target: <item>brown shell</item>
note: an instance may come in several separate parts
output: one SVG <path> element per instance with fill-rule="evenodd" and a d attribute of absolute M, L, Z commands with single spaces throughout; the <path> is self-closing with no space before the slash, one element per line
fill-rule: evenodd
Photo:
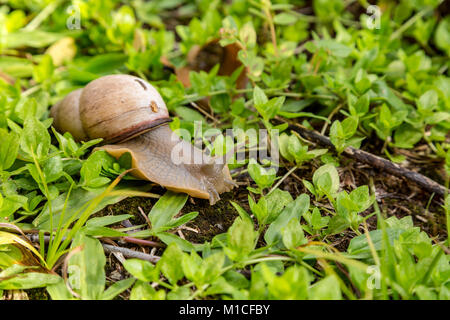
<path fill-rule="evenodd" d="M 208 199 L 212 205 L 220 199 L 219 194 L 229 191 L 235 186 L 227 166 L 222 162 L 208 156 L 188 142 L 181 139 L 173 133 L 167 124 L 170 120 L 165 103 L 155 88 L 140 78 L 127 75 L 110 75 L 92 81 L 85 88 L 76 90 L 67 95 L 64 99 L 52 107 L 51 115 L 54 119 L 54 126 L 58 131 L 63 132 L 69 131 L 78 140 L 86 140 L 96 138 L 102 138 L 110 143 L 119 142 L 115 144 L 104 145 L 100 147 L 117 158 L 127 151 L 132 155 L 132 174 L 140 178 L 155 182 L 171 190 L 187 193 L 191 196 Z M 196 159 L 203 159 L 200 163 L 191 163 L 188 157 L 192 156 Z M 185 159 L 179 163 L 173 159 Z"/>
<path fill-rule="evenodd" d="M 112 142 L 123 141 L 134 137 L 162 124 L 170 121 L 167 108 L 162 98 L 156 89 L 151 85 L 142 79 L 128 75 L 109 75 L 97 79 L 89 83 L 82 91 L 80 98 L 80 117 L 83 128 L 89 138 L 102 138 L 107 142 Z"/>
<path fill-rule="evenodd" d="M 89 140 L 88 136 L 84 131 L 79 115 L 79 102 L 82 90 L 83 89 L 77 89 L 77 90 L 70 92 L 64 99 L 60 101 L 52 107 L 50 111 L 50 115 L 53 119 L 53 125 L 57 131 L 62 132 L 60 133 L 70 132 L 74 138 L 78 141 L 85 141 Z"/>

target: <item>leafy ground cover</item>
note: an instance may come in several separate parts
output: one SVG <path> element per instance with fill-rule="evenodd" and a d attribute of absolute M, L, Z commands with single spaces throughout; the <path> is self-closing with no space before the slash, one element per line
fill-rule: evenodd
<path fill-rule="evenodd" d="M 450 37 L 450 17 L 444 0 L 384 1 L 320 0 L 308 1 L 192 1 L 180 0 L 140 1 L 87 1 L 0 1 L 0 295 L 5 299 L 450 299 L 450 275 L 448 230 L 450 223 L 450 197 L 448 193 L 450 170 L 450 82 L 449 75 Z M 205 200 L 191 198 L 130 177 L 127 157 L 116 160 L 103 151 L 92 151 L 102 140 L 76 142 L 69 133 L 62 134 L 53 129 L 48 109 L 68 93 L 101 76 L 115 73 L 133 74 L 149 81 L 159 89 L 173 118 L 171 129 L 184 129 L 194 138 L 201 127 L 203 145 L 213 155 L 223 155 L 240 144 L 247 156 L 257 149 L 259 157 L 231 158 L 228 165 L 239 187 L 223 195 L 213 207 Z M 350 147 L 368 152 L 440 183 L 442 192 L 433 192 L 401 175 L 396 176 L 372 163 L 354 160 Z M 329 138 L 333 147 L 303 135 L 301 130 L 316 131 Z M 241 132 L 264 129 L 269 139 L 257 134 L 253 140 L 237 141 Z M 232 129 L 236 138 L 225 135 L 225 129 Z M 215 129 L 214 140 L 207 133 Z"/>

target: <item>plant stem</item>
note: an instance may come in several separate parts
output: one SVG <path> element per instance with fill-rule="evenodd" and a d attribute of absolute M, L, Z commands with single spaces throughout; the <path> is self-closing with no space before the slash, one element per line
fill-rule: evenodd
<path fill-rule="evenodd" d="M 279 181 L 275 184 L 267 194 L 267 196 L 271 194 L 286 178 L 298 168 L 299 167 L 295 166 L 289 170 Z"/>
<path fill-rule="evenodd" d="M 263 9 L 269 24 L 271 35 L 272 44 L 274 48 L 274 54 L 277 58 L 279 56 L 278 51 L 276 35 L 274 24 L 272 16 L 270 9 L 271 9 L 271 2 L 268 0 L 263 2 Z"/>
<path fill-rule="evenodd" d="M 405 23 L 400 27 L 393 33 L 391 35 L 388 41 L 392 41 L 396 39 L 401 36 L 403 32 L 404 32 L 416 22 L 433 9 L 428 7 L 418 12 Z"/>
<path fill-rule="evenodd" d="M 61 0 L 57 0 L 59 1 L 53 1 L 48 4 L 43 10 L 39 12 L 39 14 L 35 16 L 33 20 L 24 27 L 24 30 L 28 31 L 32 31 L 37 29 L 43 21 L 49 17 L 55 10 L 60 4 Z"/>
<path fill-rule="evenodd" d="M 338 111 L 342 108 L 343 104 L 341 103 L 342 104 L 338 104 L 338 105 L 335 109 L 334 108 L 330 114 L 329 113 L 328 119 L 331 123 L 331 120 Z M 323 128 L 322 126 L 321 134 L 324 135 L 328 126 L 328 123 L 330 122 L 325 122 Z"/>

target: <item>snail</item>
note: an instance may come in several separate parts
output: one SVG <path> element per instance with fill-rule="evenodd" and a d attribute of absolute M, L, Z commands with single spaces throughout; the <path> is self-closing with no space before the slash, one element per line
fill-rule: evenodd
<path fill-rule="evenodd" d="M 54 120 L 54 128 L 60 132 L 70 132 L 77 141 L 85 141 L 89 139 L 102 138 L 105 144 L 100 147 L 117 159 L 128 151 L 132 158 L 132 174 L 138 178 L 151 181 L 176 192 L 183 192 L 198 198 L 209 199 L 211 205 L 217 202 L 220 198 L 219 194 L 230 191 L 236 184 L 232 179 L 226 163 L 226 157 L 212 157 L 190 143 L 178 137 L 169 127 L 170 118 L 164 101 L 156 89 L 150 84 L 142 79 L 129 75 L 108 75 L 89 82 L 84 88 L 73 91 L 51 108 L 50 114 Z"/>

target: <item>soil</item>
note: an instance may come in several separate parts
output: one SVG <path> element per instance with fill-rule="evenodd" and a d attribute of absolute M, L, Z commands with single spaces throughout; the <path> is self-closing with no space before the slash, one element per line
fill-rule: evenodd
<path fill-rule="evenodd" d="M 442 240 L 446 238 L 445 215 L 442 207 L 443 201 L 440 197 L 433 197 L 429 194 L 410 182 L 384 173 L 369 167 L 370 166 L 342 157 L 339 172 L 342 189 L 350 191 L 361 185 L 368 185 L 372 176 L 376 189 L 377 201 L 381 211 L 386 217 L 394 215 L 399 218 L 409 215 L 412 216 L 414 224 L 419 227 L 437 240 Z M 212 240 L 215 235 L 226 232 L 238 215 L 230 201 L 236 202 L 248 212 L 251 213 L 248 204 L 246 185 L 256 187 L 250 183 L 250 179 L 246 173 L 236 177 L 236 181 L 242 185 L 231 192 L 221 195 L 222 199 L 213 206 L 210 206 L 208 200 L 190 198 L 180 213 L 183 214 L 195 211 L 199 212 L 198 216 L 179 230 L 184 238 L 193 243 L 201 243 Z M 126 199 L 116 204 L 106 207 L 101 214 L 134 214 L 130 220 L 131 224 L 146 224 L 144 218 L 139 212 L 139 206 L 144 213 L 148 214 L 156 199 L 136 197 Z M 280 188 L 289 192 L 295 197 L 302 193 L 309 193 L 299 179 L 311 180 L 313 171 L 319 166 L 319 162 L 312 161 L 306 166 L 295 171 L 295 176 L 291 175 L 281 184 Z M 347 231 L 329 238 L 339 250 L 346 250 L 348 243 L 355 234 L 351 231 Z M 367 222 L 370 230 L 376 229 L 376 217 L 372 216 Z M 281 168 L 277 175 L 281 176 L 287 171 Z M 371 209 L 361 215 L 365 216 L 373 212 Z M 321 205 L 329 206 L 325 200 Z M 162 188 L 161 192 L 153 190 L 153 192 L 164 193 Z"/>

